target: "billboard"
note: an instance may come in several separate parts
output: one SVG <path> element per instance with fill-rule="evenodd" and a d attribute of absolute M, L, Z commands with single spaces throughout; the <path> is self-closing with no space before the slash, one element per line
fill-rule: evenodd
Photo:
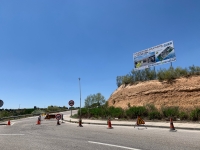
<path fill-rule="evenodd" d="M 160 65 L 160 64 L 172 62 L 177 60 L 176 59 L 174 48 L 173 41 L 169 41 L 169 42 L 164 43 L 147 49 L 137 52 L 133 54 L 134 62 L 134 69 L 137 70 L 148 68 L 152 66 Z"/>

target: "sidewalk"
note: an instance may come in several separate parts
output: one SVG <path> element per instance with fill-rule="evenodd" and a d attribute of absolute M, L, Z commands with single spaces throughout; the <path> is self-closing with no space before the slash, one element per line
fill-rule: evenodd
<path fill-rule="evenodd" d="M 200 132 L 200 123 L 179 123 L 173 122 L 173 124 L 175 128 L 175 129 L 179 129 L 194 130 L 199 130 Z M 165 128 L 170 128 L 170 123 L 169 121 L 163 122 L 146 122 L 144 119 L 145 123 L 145 126 L 148 127 Z M 134 126 L 136 122 L 130 121 L 123 121 L 111 120 L 113 126 Z M 82 124 L 92 124 L 103 125 L 107 125 L 107 121 L 103 120 L 96 120 L 84 119 L 83 117 L 82 122 Z M 79 119 L 70 118 L 70 116 L 68 115 L 64 115 L 63 117 L 64 121 L 75 123 L 78 123 Z"/>

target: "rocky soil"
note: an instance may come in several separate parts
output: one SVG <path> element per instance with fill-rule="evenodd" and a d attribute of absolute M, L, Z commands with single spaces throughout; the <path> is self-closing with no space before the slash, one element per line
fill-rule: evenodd
<path fill-rule="evenodd" d="M 177 79 L 170 83 L 166 82 L 160 82 L 157 80 L 142 82 L 137 83 L 139 84 L 125 86 L 125 85 L 120 86 L 117 90 L 113 92 L 108 101 L 108 105 L 111 106 L 117 107 L 121 107 L 124 109 L 128 108 L 128 104 L 129 102 L 131 106 L 142 106 L 146 104 L 153 104 L 159 109 L 163 106 L 179 106 L 180 110 L 188 111 L 198 107 L 200 108 L 200 76 L 193 76 L 193 77 Z"/>

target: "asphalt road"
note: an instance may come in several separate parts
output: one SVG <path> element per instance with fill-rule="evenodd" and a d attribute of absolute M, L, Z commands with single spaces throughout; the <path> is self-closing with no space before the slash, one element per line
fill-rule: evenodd
<path fill-rule="evenodd" d="M 33 117 L 35 118 L 30 118 L 17 120 L 11 122 L 12 126 L 0 126 L 0 150 L 66 150 L 118 150 L 127 149 L 138 150 L 136 149 L 145 150 L 200 150 L 200 131 L 177 130 L 179 132 L 169 132 L 169 129 L 147 128 L 149 129 L 141 128 L 138 129 L 133 127 L 125 127 L 119 126 L 112 129 L 107 129 L 107 126 L 101 125 L 92 125 L 86 124 L 82 127 L 78 127 L 77 128 L 78 124 L 72 123 L 61 123 L 61 125 L 57 125 L 56 120 L 42 120 L 41 125 L 36 125 L 37 117 Z M 69 111 L 64 114 L 70 113 Z"/>

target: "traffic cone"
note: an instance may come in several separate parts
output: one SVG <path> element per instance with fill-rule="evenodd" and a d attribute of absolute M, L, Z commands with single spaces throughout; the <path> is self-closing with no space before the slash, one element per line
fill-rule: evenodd
<path fill-rule="evenodd" d="M 6 125 L 11 125 L 10 122 L 10 120 L 8 120 L 8 124 Z"/>
<path fill-rule="evenodd" d="M 40 120 L 38 118 L 37 123 L 36 125 L 40 125 Z"/>
<path fill-rule="evenodd" d="M 107 124 L 108 124 L 108 128 L 106 129 L 113 129 L 112 124 L 111 126 L 111 121 L 112 120 L 108 119 Z"/>
<path fill-rule="evenodd" d="M 176 132 L 178 130 L 175 130 L 175 127 L 174 127 L 172 118 L 170 118 L 170 131 L 172 131 Z"/>
<path fill-rule="evenodd" d="M 79 126 L 77 127 L 83 127 L 82 124 L 82 120 L 83 119 L 79 118 Z"/>

